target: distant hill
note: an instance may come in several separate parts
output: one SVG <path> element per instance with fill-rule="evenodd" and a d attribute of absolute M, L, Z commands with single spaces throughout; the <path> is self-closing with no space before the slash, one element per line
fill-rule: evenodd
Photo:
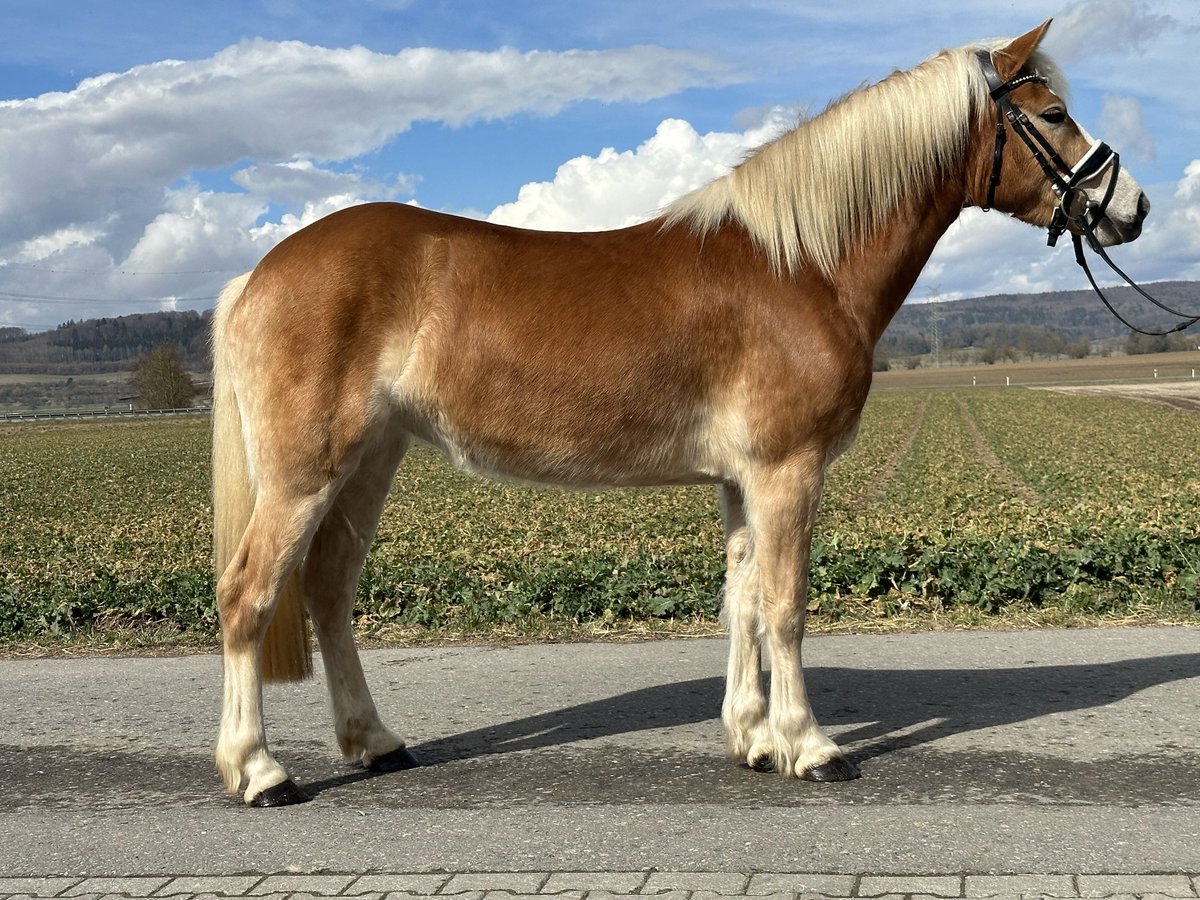
<path fill-rule="evenodd" d="M 880 348 L 891 357 L 916 356 L 931 352 L 936 317 L 943 352 L 968 348 L 1011 349 L 1032 357 L 1067 354 L 1069 346 L 1108 340 L 1122 341 L 1131 333 L 1112 316 L 1090 290 L 1032 294 L 1009 294 L 934 303 L 905 303 L 885 333 Z M 212 310 L 202 312 L 158 312 L 66 323 L 53 330 L 33 334 L 17 328 L 0 328 L 0 374 L 35 374 L 72 375 L 124 371 L 163 341 L 174 341 L 183 348 L 187 368 L 201 373 L 210 369 L 208 341 Z M 1118 310 L 1132 322 L 1146 327 L 1173 325 L 1178 322 L 1152 306 L 1129 288 L 1115 288 L 1106 292 Z M 1200 311 L 1200 282 L 1158 282 L 1148 286 L 1151 293 L 1170 306 Z M 1190 339 L 1200 341 L 1193 328 Z"/>
<path fill-rule="evenodd" d="M 888 328 L 880 344 L 893 356 L 930 353 L 935 317 L 940 328 L 942 350 L 990 346 L 1017 347 L 1043 342 L 1060 344 L 1059 350 L 1029 346 L 1030 352 L 1045 353 L 1065 352 L 1065 345 L 1083 340 L 1089 342 L 1126 338 L 1131 332 L 1110 313 L 1090 289 L 1032 294 L 1009 294 L 934 303 L 906 302 Z M 1152 330 L 1172 327 L 1180 321 L 1161 311 L 1126 286 L 1104 291 L 1117 310 L 1133 324 Z M 1151 294 L 1170 307 L 1200 312 L 1200 282 L 1157 282 L 1145 287 Z"/>
<path fill-rule="evenodd" d="M 132 368 L 133 364 L 163 342 L 172 341 L 182 346 L 186 366 L 193 371 L 207 371 L 210 367 L 208 346 L 211 311 L 147 313 L 66 323 L 53 330 L 32 333 L 16 328 L 0 328 L 0 374 L 28 374 L 75 375 L 123 371 Z"/>

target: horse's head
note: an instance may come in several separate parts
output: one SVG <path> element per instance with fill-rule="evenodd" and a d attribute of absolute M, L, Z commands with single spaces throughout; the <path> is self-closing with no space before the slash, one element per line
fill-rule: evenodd
<path fill-rule="evenodd" d="M 1050 21 L 1013 41 L 976 53 L 990 94 L 980 114 L 973 140 L 969 195 L 972 204 L 998 208 L 1028 223 L 1048 228 L 1054 238 L 1065 229 L 1075 233 L 1088 230 L 1101 246 L 1109 246 L 1137 239 L 1151 205 L 1141 189 L 1108 146 L 1094 139 L 1072 119 L 1063 96 L 1058 72 L 1037 50 Z"/>

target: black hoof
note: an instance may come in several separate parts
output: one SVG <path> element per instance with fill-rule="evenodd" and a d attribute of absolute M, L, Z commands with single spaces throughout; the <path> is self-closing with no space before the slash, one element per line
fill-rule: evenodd
<path fill-rule="evenodd" d="M 402 747 L 374 759 L 365 767 L 370 771 L 384 773 L 401 771 L 418 767 L 422 764 L 407 748 Z"/>
<path fill-rule="evenodd" d="M 801 776 L 805 780 L 819 782 L 834 782 L 854 780 L 860 777 L 860 773 L 856 766 L 843 758 L 837 757 L 821 765 L 809 769 Z"/>
<path fill-rule="evenodd" d="M 751 758 L 747 761 L 747 765 L 751 770 L 762 773 L 775 772 L 775 766 L 772 754 L 765 753 Z"/>
<path fill-rule="evenodd" d="M 264 790 L 254 797 L 249 805 L 259 808 L 275 807 L 293 805 L 307 802 L 311 799 L 292 779 L 288 779 L 283 782 Z"/>

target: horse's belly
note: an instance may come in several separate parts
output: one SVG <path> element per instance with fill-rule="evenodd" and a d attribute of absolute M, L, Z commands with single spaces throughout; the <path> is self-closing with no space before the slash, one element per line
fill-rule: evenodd
<path fill-rule="evenodd" d="M 579 488 L 616 487 L 706 483 L 724 480 L 725 475 L 699 451 L 698 442 L 689 434 L 659 435 L 652 437 L 616 434 L 600 425 L 592 433 L 574 433 L 563 428 L 546 429 L 509 427 L 498 431 L 443 417 L 435 426 L 423 429 L 417 435 L 440 449 L 456 467 L 486 475 Z"/>

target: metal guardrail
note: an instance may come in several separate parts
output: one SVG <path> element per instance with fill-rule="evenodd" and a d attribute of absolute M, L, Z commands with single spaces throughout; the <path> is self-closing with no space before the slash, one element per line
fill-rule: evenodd
<path fill-rule="evenodd" d="M 206 415 L 211 413 L 211 407 L 188 407 L 186 408 L 147 410 L 109 409 L 77 411 L 73 412 L 64 411 L 50 412 L 24 412 L 0 414 L 0 423 L 11 423 L 65 420 L 131 418 L 194 415 Z"/>

